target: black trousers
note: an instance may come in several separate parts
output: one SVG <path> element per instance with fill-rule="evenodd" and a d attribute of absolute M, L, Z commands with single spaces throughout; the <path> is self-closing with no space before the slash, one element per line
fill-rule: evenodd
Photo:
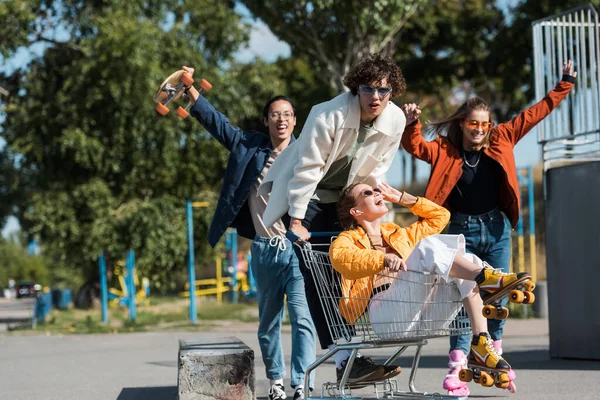
<path fill-rule="evenodd" d="M 308 305 L 313 321 L 322 349 L 326 349 L 334 343 L 328 327 L 326 319 L 320 301 L 316 286 L 313 278 L 303 259 L 301 252 L 298 246 L 294 246 L 294 250 L 299 260 L 300 269 L 303 275 Z M 310 233 L 321 232 L 333 232 L 338 233 L 342 231 L 342 228 L 338 218 L 337 207 L 336 203 L 321 204 L 312 200 L 309 204 L 302 224 Z M 317 250 L 329 252 L 330 237 L 310 238 L 310 244 L 325 244 L 328 246 L 319 246 Z M 336 297 L 340 297 L 341 289 L 339 286 L 339 280 L 335 279 L 336 287 L 333 288 Z M 282 218 L 285 225 L 289 227 L 290 217 L 287 215 Z M 353 333 L 354 331 L 352 326 L 348 325 L 347 330 Z"/>

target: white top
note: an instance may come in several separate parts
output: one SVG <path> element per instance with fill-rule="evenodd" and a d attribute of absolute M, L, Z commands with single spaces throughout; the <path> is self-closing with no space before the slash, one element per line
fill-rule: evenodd
<path fill-rule="evenodd" d="M 265 177 L 259 189 L 259 194 L 271 192 L 270 198 L 263 216 L 264 225 L 270 227 L 287 212 L 292 218 L 303 219 L 310 201 L 318 184 L 334 162 L 345 156 L 352 145 L 356 142 L 360 125 L 360 105 L 358 97 L 350 92 L 346 92 L 327 102 L 314 106 L 310 112 L 299 139 L 287 147 L 277 158 Z M 354 155 L 346 186 L 356 182 L 362 182 L 375 186 L 389 168 L 395 155 L 399 148 L 406 121 L 404 114 L 400 108 L 390 101 L 380 115 L 375 119 L 373 129 L 369 131 L 363 143 Z"/>

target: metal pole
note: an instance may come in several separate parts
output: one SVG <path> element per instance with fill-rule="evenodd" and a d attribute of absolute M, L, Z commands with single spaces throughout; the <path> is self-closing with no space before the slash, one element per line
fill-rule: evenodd
<path fill-rule="evenodd" d="M 517 272 L 524 272 L 524 245 L 523 228 L 523 224 L 522 211 L 520 210 L 518 222 L 517 226 L 518 238 L 518 261 Z M 522 173 L 518 172 L 518 180 L 521 184 L 523 180 Z M 521 207 L 520 208 L 522 209 L 522 205 Z M 522 200 L 521 203 L 522 204 Z"/>
<path fill-rule="evenodd" d="M 105 258 L 103 252 L 101 252 L 99 258 L 99 269 L 101 293 L 101 308 L 102 320 L 105 325 L 108 324 L 108 297 L 107 288 L 106 265 Z"/>
<path fill-rule="evenodd" d="M 136 319 L 136 294 L 135 277 L 135 255 L 133 250 L 129 250 L 127 254 L 128 285 L 129 303 L 129 314 L 130 320 L 135 321 Z"/>
<path fill-rule="evenodd" d="M 530 242 L 530 253 L 531 273 L 533 281 L 537 281 L 536 249 L 535 230 L 535 214 L 534 191 L 534 184 L 533 167 L 528 165 L 528 174 L 529 178 L 528 183 L 529 216 Z"/>
<path fill-rule="evenodd" d="M 195 265 L 194 254 L 193 231 L 193 219 L 192 202 L 188 200 L 186 203 L 187 231 L 188 249 L 188 270 L 189 292 L 190 305 L 189 306 L 189 317 L 193 325 L 197 324 L 197 318 L 195 288 Z"/>
<path fill-rule="evenodd" d="M 231 237 L 231 257 L 233 269 L 232 278 L 232 285 L 234 289 L 232 299 L 233 303 L 236 304 L 238 303 L 238 296 L 239 294 L 237 288 L 238 283 L 237 276 L 237 235 L 237 230 L 233 227 Z"/>
<path fill-rule="evenodd" d="M 251 263 L 251 254 L 248 254 L 246 257 L 248 269 L 248 280 L 250 288 L 250 295 L 254 295 L 256 292 L 256 283 L 252 272 Z"/>

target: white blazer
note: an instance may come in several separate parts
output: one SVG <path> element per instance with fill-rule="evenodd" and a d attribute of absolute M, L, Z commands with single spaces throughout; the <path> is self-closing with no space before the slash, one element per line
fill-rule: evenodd
<path fill-rule="evenodd" d="M 348 92 L 313 107 L 298 139 L 290 145 L 277 157 L 267 173 L 259 189 L 259 194 L 271 193 L 263 218 L 265 225 L 270 227 L 287 212 L 293 218 L 304 219 L 307 208 L 318 184 L 334 162 L 345 156 L 356 141 L 360 125 L 360 105 L 358 96 Z M 356 153 L 352 162 L 347 185 L 358 182 L 375 186 L 390 167 L 393 159 L 399 148 L 401 137 L 406 125 L 405 115 L 400 108 L 390 101 L 383 111 L 374 121 L 374 126 Z"/>

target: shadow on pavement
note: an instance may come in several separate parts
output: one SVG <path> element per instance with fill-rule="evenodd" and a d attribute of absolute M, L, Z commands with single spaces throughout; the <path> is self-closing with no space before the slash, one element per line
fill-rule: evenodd
<path fill-rule="evenodd" d="M 168 386 L 166 387 L 154 387 L 132 388 L 123 388 L 116 400 L 177 400 L 177 386 Z"/>
<path fill-rule="evenodd" d="M 560 359 L 550 359 L 549 350 L 532 350 L 530 351 L 522 351 L 512 352 L 508 351 L 503 354 L 506 359 L 516 370 L 520 369 L 537 370 L 579 370 L 596 371 L 600 370 L 600 361 L 586 360 Z M 434 368 L 446 368 L 448 361 L 448 357 L 422 355 L 419 364 L 419 369 Z M 403 368 L 410 370 L 412 363 L 412 357 L 401 356 L 395 363 Z M 386 359 L 379 356 L 372 358 L 377 362 L 383 363 Z"/>

